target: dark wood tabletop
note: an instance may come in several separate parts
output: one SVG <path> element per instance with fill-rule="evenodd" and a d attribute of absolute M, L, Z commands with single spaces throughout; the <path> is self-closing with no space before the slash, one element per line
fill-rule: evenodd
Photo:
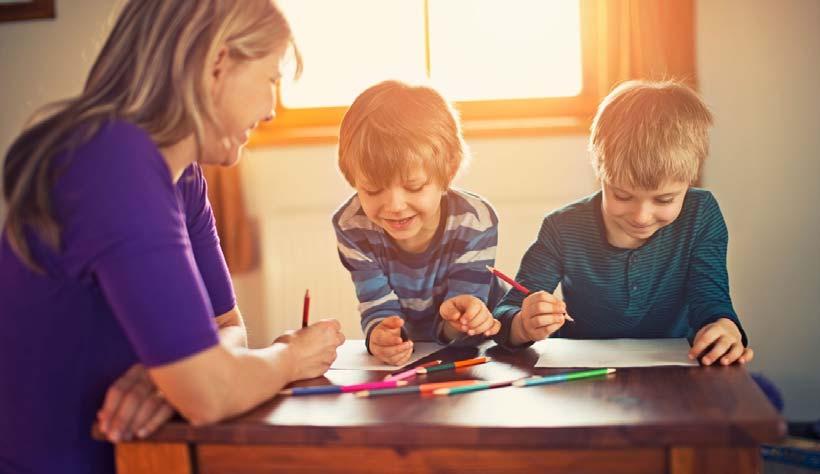
<path fill-rule="evenodd" d="M 410 395 L 358 399 L 351 393 L 294 397 L 278 396 L 247 413 L 211 426 L 193 427 L 182 420 L 170 421 L 147 441 L 154 442 L 226 444 L 301 444 L 333 446 L 454 447 L 492 446 L 496 448 L 551 449 L 598 449 L 673 446 L 753 446 L 783 438 L 785 423 L 740 364 L 727 367 L 663 367 L 619 369 L 609 376 L 527 388 L 506 387 L 447 397 Z M 559 373 L 570 369 L 533 369 L 539 355 L 531 348 L 512 354 L 489 343 L 479 348 L 448 347 L 417 362 L 438 359 L 449 361 L 484 355 L 492 356 L 494 360 L 487 364 L 421 376 L 411 383 L 438 382 L 457 379 L 506 380 L 537 374 Z M 381 380 L 386 372 L 331 369 L 323 378 L 300 382 L 295 386 L 342 384 Z"/>

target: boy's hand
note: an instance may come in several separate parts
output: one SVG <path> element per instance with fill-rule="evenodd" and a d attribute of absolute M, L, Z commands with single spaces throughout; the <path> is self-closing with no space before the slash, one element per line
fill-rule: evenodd
<path fill-rule="evenodd" d="M 754 355 L 753 350 L 742 345 L 742 336 L 736 324 L 728 318 L 721 318 L 714 322 L 704 326 L 697 332 L 688 356 L 692 360 L 704 354 L 700 358 L 701 364 L 707 366 L 720 360 L 720 365 L 728 365 L 737 362 L 744 364 L 752 360 Z M 711 350 L 704 353 L 710 346 Z"/>
<path fill-rule="evenodd" d="M 442 318 L 453 328 L 458 331 L 471 336 L 477 334 L 482 334 L 488 337 L 497 334 L 501 327 L 500 322 L 494 318 L 482 300 L 471 295 L 458 295 L 443 302 L 440 308 L 439 312 Z"/>
<path fill-rule="evenodd" d="M 517 345 L 527 342 L 540 340 L 548 337 L 562 327 L 566 319 L 566 304 L 560 299 L 545 291 L 538 291 L 531 294 L 524 299 L 521 310 L 515 317 L 513 324 L 511 342 Z"/>
<path fill-rule="evenodd" d="M 371 331 L 369 341 L 369 349 L 372 354 L 380 360 L 389 364 L 399 366 L 404 364 L 411 356 L 413 349 L 413 341 L 403 341 L 401 335 L 401 329 L 405 321 L 398 316 L 390 316 L 382 321 Z"/>

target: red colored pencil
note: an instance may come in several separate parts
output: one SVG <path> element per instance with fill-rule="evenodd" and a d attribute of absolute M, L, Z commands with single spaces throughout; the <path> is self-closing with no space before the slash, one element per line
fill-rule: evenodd
<path fill-rule="evenodd" d="M 503 273 L 499 270 L 488 265 L 485 267 L 492 273 L 504 281 L 508 283 L 521 292 L 525 295 L 529 295 L 530 290 Z"/>
<path fill-rule="evenodd" d="M 503 273 L 499 270 L 486 264 L 486 268 L 493 274 L 504 281 L 508 283 L 521 292 L 525 295 L 530 295 L 530 290 Z M 574 319 L 567 314 L 568 313 L 563 313 L 568 321 L 574 322 Z"/>
<path fill-rule="evenodd" d="M 302 324 L 302 328 L 307 327 L 309 322 L 309 314 L 310 298 L 309 289 L 307 289 L 304 296 L 303 305 Z"/>

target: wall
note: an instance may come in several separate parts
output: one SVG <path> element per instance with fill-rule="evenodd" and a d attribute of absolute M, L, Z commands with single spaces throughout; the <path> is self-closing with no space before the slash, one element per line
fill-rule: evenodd
<path fill-rule="evenodd" d="M 19 133 L 23 124 L 38 107 L 48 102 L 76 95 L 81 90 L 88 72 L 113 22 L 112 14 L 122 2 L 118 0 L 87 0 L 81 1 L 57 0 L 55 5 L 57 18 L 53 20 L 36 20 L 0 23 L 0 94 L 2 106 L 0 110 L 0 148 L 3 158 L 11 142 Z M 0 222 L 4 216 L 4 204 L 0 199 Z"/>
<path fill-rule="evenodd" d="M 817 88 L 820 83 L 820 2 L 809 0 L 788 0 L 773 3 L 765 0 L 699 0 L 697 17 L 698 63 L 702 92 L 716 116 L 711 153 L 705 176 L 705 185 L 716 192 L 731 234 L 728 261 L 733 300 L 756 350 L 756 358 L 750 369 L 767 375 L 785 392 L 786 415 L 793 419 L 820 419 L 820 372 L 815 364 L 820 360 L 820 253 L 820 186 L 816 183 L 820 174 L 820 95 Z"/>

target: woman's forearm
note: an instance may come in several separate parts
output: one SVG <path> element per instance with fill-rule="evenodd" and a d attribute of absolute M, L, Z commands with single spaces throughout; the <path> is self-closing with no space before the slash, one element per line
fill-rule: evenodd
<path fill-rule="evenodd" d="M 293 357 L 287 344 L 274 344 L 263 349 L 251 349 L 231 347 L 220 344 L 188 358 L 162 367 L 151 369 L 150 373 L 168 401 L 187 419 L 194 425 L 205 425 L 247 411 L 273 396 L 292 380 Z"/>

